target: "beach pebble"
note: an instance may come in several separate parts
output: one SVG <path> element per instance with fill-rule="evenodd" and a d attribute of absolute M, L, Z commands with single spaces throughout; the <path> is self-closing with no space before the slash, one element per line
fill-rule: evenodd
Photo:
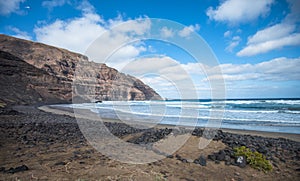
<path fill-rule="evenodd" d="M 208 155 L 208 159 L 212 160 L 213 161 L 217 160 L 216 159 L 216 155 L 214 154 L 210 155 Z"/>
<path fill-rule="evenodd" d="M 165 157 L 170 158 L 174 158 L 174 156 L 172 155 L 168 155 Z"/>
<path fill-rule="evenodd" d="M 199 158 L 194 160 L 193 162 L 196 164 L 200 164 L 202 166 L 206 166 L 207 164 L 205 156 L 201 155 Z"/>
<path fill-rule="evenodd" d="M 66 165 L 66 163 L 61 161 L 62 162 L 57 162 L 53 165 L 57 166 L 62 165 Z"/>
<path fill-rule="evenodd" d="M 231 165 L 231 157 L 228 155 L 226 155 L 224 159 L 225 163 L 225 165 Z"/>
<path fill-rule="evenodd" d="M 19 166 L 15 168 L 11 168 L 5 172 L 9 173 L 13 173 L 12 174 L 19 172 L 26 171 L 30 169 L 25 165 L 21 165 L 23 166 Z"/>
<path fill-rule="evenodd" d="M 205 157 L 201 155 L 199 158 L 199 164 L 202 166 L 206 166 L 206 161 Z"/>
<path fill-rule="evenodd" d="M 5 171 L 5 167 L 0 167 L 0 172 L 4 172 Z"/>
<path fill-rule="evenodd" d="M 225 158 L 226 154 L 224 150 L 220 150 L 218 154 L 216 156 L 216 160 L 223 161 Z"/>

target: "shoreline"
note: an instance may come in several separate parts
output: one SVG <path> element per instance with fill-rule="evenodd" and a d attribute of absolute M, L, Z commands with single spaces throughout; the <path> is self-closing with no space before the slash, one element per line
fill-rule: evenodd
<path fill-rule="evenodd" d="M 295 141 L 300 142 L 300 134 L 290 133 L 273 132 L 261 131 L 250 130 L 238 129 L 233 129 L 222 128 L 214 130 L 221 130 L 224 132 L 236 134 L 246 135 L 259 136 L 270 138 L 282 138 L 289 139 Z M 73 108 L 54 106 L 56 105 L 43 105 L 36 108 L 45 112 L 54 113 L 52 114 L 67 115 L 73 117 L 75 117 Z M 177 126 L 173 125 L 163 124 L 159 124 L 155 126 L 158 128 L 169 128 L 171 129 Z M 113 122 L 122 123 L 122 121 L 117 119 L 113 119 L 101 118 L 101 121 L 106 122 Z M 184 128 L 188 129 L 192 127 L 186 126 L 179 126 L 180 128 Z M 91 111 L 84 109 L 84 111 L 91 112 Z M 80 118 L 86 118 L 85 115 Z M 200 127 L 198 128 L 202 128 L 204 127 Z M 78 115 L 77 115 L 77 116 L 81 117 Z"/>

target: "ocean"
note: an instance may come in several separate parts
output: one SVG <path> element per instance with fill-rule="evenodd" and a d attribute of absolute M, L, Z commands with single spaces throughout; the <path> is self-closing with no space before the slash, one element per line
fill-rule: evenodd
<path fill-rule="evenodd" d="M 300 134 L 300 99 L 230 99 L 226 100 L 177 100 L 155 101 L 105 101 L 101 103 L 90 103 L 66 105 L 61 105 L 59 106 L 87 109 L 99 114 L 100 118 L 119 119 L 125 122 L 131 120 L 153 124 L 160 124 L 190 126 L 210 127 L 234 129 L 274 132 L 293 133 Z"/>

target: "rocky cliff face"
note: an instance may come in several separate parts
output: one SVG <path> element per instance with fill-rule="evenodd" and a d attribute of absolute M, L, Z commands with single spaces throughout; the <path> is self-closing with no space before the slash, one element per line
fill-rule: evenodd
<path fill-rule="evenodd" d="M 0 35 L 0 48 L 1 54 L 0 61 L 1 83 L 0 99 L 6 102 L 19 104 L 45 102 L 45 103 L 68 102 L 72 102 L 72 89 L 73 95 L 77 100 L 82 100 L 85 102 L 91 102 L 97 100 L 139 100 L 162 99 L 151 87 L 146 85 L 141 81 L 131 76 L 119 72 L 115 69 L 109 67 L 104 64 L 96 63 L 88 60 L 86 56 L 43 44 L 20 39 L 4 35 Z M 26 96 L 21 95 L 22 90 L 26 92 Z"/>
<path fill-rule="evenodd" d="M 63 102 L 70 101 L 71 95 L 70 88 L 71 90 L 71 85 L 62 83 L 60 79 L 54 76 L 50 75 L 45 71 L 37 68 L 31 65 L 17 57 L 9 53 L 0 50 L 0 84 L 1 88 L 0 93 L 0 103 L 4 103 L 9 105 L 18 104 L 35 104 L 40 102 L 53 103 L 59 103 Z"/>

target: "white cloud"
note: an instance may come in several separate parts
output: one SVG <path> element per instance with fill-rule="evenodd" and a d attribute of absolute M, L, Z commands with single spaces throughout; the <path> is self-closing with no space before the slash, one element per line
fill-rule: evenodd
<path fill-rule="evenodd" d="M 286 23 L 292 23 L 299 22 L 300 20 L 300 1 L 298 0 L 287 0 L 288 4 L 289 3 L 291 11 L 286 17 L 285 20 Z"/>
<path fill-rule="evenodd" d="M 184 37 L 189 37 L 192 32 L 195 32 L 200 30 L 200 25 L 198 24 L 194 24 L 196 25 L 191 25 L 187 27 L 185 27 L 180 31 L 178 33 L 179 36 Z"/>
<path fill-rule="evenodd" d="M 156 56 L 152 57 L 142 57 L 131 62 L 127 64 L 128 65 L 121 70 L 121 71 L 138 77 L 142 76 L 146 74 L 150 74 L 158 76 L 166 77 L 174 82 L 185 80 L 189 80 L 189 74 L 187 70 L 186 71 L 186 66 L 178 61 L 173 59 L 173 58 L 166 56 Z"/>
<path fill-rule="evenodd" d="M 0 0 L 0 15 L 8 15 L 12 13 L 18 13 L 20 8 L 20 4 L 26 1 L 24 0 Z"/>
<path fill-rule="evenodd" d="M 297 27 L 296 23 L 300 20 L 299 11 L 300 5 L 299 1 L 295 1 L 289 0 L 291 11 L 280 23 L 274 25 L 258 31 L 253 35 L 248 37 L 247 46 L 245 47 L 237 53 L 237 56 L 253 56 L 259 54 L 265 53 L 270 51 L 283 48 L 289 46 L 295 46 L 300 45 L 300 34 Z"/>
<path fill-rule="evenodd" d="M 18 28 L 14 27 L 7 27 L 16 34 L 12 35 L 12 36 L 23 39 L 30 40 L 33 38 L 27 34 L 29 33 L 19 30 Z"/>
<path fill-rule="evenodd" d="M 250 0 L 252 1 L 244 0 L 225 0 L 227 1 L 222 1 L 222 5 L 221 3 L 216 9 L 213 9 L 213 7 L 209 7 L 206 13 L 209 18 L 213 20 L 218 21 L 227 22 L 231 24 L 242 23 L 248 22 L 256 19 L 260 16 L 264 16 L 265 15 L 269 12 L 271 4 L 273 3 L 273 0 Z"/>
<path fill-rule="evenodd" d="M 283 24 L 277 24 L 259 31 L 254 35 L 249 37 L 248 39 L 248 43 L 246 44 L 254 44 L 268 41 L 285 37 L 291 33 L 295 30 L 295 25 L 285 24 L 281 23 Z"/>
<path fill-rule="evenodd" d="M 264 80 L 273 81 L 283 81 L 296 80 L 300 80 L 300 73 L 299 69 L 300 63 L 300 57 L 294 59 L 290 59 L 285 57 L 281 57 L 267 61 L 256 64 L 240 64 L 242 65 L 234 64 L 222 64 L 218 67 L 222 69 L 223 75 L 218 74 L 214 74 L 216 67 L 207 68 L 207 70 L 212 76 L 206 79 L 206 80 L 211 78 L 212 80 L 220 78 L 222 75 L 227 82 L 234 81 L 240 81 L 244 80 L 251 81 L 266 81 Z"/>
<path fill-rule="evenodd" d="M 159 92 L 163 97 L 175 97 L 184 92 L 185 96 L 196 91 L 200 95 L 209 95 L 213 88 L 209 87 L 213 84 L 218 87 L 218 82 L 225 80 L 227 89 L 229 95 L 237 96 L 247 92 L 248 96 L 251 95 L 251 91 L 256 89 L 257 92 L 265 90 L 269 86 L 270 90 L 273 83 L 277 84 L 281 90 L 280 85 L 287 81 L 300 81 L 300 73 L 299 69 L 300 65 L 300 57 L 294 59 L 283 57 L 270 60 L 255 64 L 220 64 L 219 66 L 211 67 L 201 63 L 191 63 L 183 64 L 178 61 L 166 56 L 159 57 L 145 57 L 137 60 L 128 65 L 125 69 L 121 70 L 124 72 L 136 76 Z M 222 74 L 218 73 L 221 68 Z"/>
<path fill-rule="evenodd" d="M 139 78 L 159 92 L 162 96 L 167 97 L 178 97 L 178 94 L 181 94 L 181 96 L 186 98 L 190 95 L 195 95 L 196 89 L 193 80 L 191 73 L 187 70 L 187 66 L 172 58 L 167 56 L 156 56 L 152 57 L 141 57 L 141 58 L 131 62 L 124 67 L 121 71 Z M 197 67 L 197 65 L 192 67 L 193 68 Z"/>
<path fill-rule="evenodd" d="M 138 43 L 135 45 L 126 45 L 119 49 L 115 52 L 109 57 L 105 61 L 101 61 L 109 66 L 117 69 L 122 72 L 124 72 L 124 69 L 129 68 L 127 67 L 131 66 L 131 62 L 139 56 L 141 52 L 147 51 L 146 50 L 146 48 L 142 45 L 138 45 Z M 106 52 L 110 51 L 110 48 L 100 52 L 99 51 L 95 54 L 97 55 L 101 58 L 102 54 L 106 54 Z M 109 45 L 112 47 L 116 46 L 112 44 L 118 44 L 118 40 L 114 42 L 112 42 L 114 43 Z M 96 61 L 98 60 L 96 59 L 95 59 Z"/>
<path fill-rule="evenodd" d="M 138 39 L 135 37 L 143 37 L 143 35 L 147 33 L 151 26 L 151 20 L 147 19 L 140 19 L 129 21 L 122 23 L 117 26 L 115 25 L 111 31 L 106 31 L 90 45 L 85 53 L 91 60 L 98 62 L 105 63 L 110 66 L 120 70 L 139 55 L 139 54 L 147 49 L 145 45 Z M 111 27 L 109 23 L 107 26 Z"/>
<path fill-rule="evenodd" d="M 138 44 L 124 46 L 120 48 L 125 40 L 131 38 L 133 34 L 140 35 L 144 33 L 150 28 L 151 24 L 149 21 L 137 19 L 126 26 L 126 24 L 121 26 L 116 26 L 124 22 L 121 16 L 119 16 L 115 19 L 105 20 L 99 15 L 94 12 L 94 7 L 86 1 L 83 1 L 78 8 L 82 10 L 82 16 L 66 20 L 62 20 L 58 19 L 54 22 L 49 24 L 40 24 L 35 27 L 34 31 L 36 35 L 36 39 L 41 42 L 55 46 L 65 48 L 72 51 L 86 54 L 92 61 L 102 62 L 106 60 L 107 56 L 113 53 L 110 64 L 117 66 L 120 62 L 124 66 L 128 60 L 132 59 L 145 49 L 142 45 Z M 95 41 L 101 36 L 103 41 L 99 42 Z M 113 32 L 107 32 L 112 27 L 114 27 Z M 114 52 L 116 47 L 121 49 L 114 53 Z M 93 43 L 93 47 L 89 46 Z M 120 64 L 118 68 L 122 68 Z M 89 52 L 85 51 L 89 50 Z"/>
<path fill-rule="evenodd" d="M 101 17 L 96 14 L 84 14 L 82 17 L 71 19 L 64 21 L 59 19 L 54 22 L 50 24 L 44 24 L 40 26 L 35 27 L 34 31 L 36 35 L 36 40 L 44 43 L 68 49 L 75 52 L 84 53 L 90 43 L 96 39 L 99 35 L 105 31 L 105 28 L 101 24 L 102 20 Z"/>
<path fill-rule="evenodd" d="M 233 52 L 234 48 L 239 45 L 239 44 L 241 40 L 240 36 L 234 36 L 227 47 L 226 48 L 225 50 L 229 52 Z"/>
<path fill-rule="evenodd" d="M 63 6 L 64 4 L 69 3 L 67 0 L 51 0 L 47 1 L 43 1 L 42 3 L 42 7 L 43 6 L 51 10 L 52 9 L 55 7 Z"/>
<path fill-rule="evenodd" d="M 291 34 L 281 38 L 267 41 L 255 44 L 250 44 L 246 47 L 237 53 L 237 56 L 251 56 L 259 54 L 268 52 L 273 50 L 282 48 L 286 46 L 291 46 L 300 45 L 300 33 L 294 33 L 296 34 Z"/>
<path fill-rule="evenodd" d="M 226 38 L 231 36 L 232 32 L 228 30 L 229 31 L 224 32 L 224 37 Z"/>
<path fill-rule="evenodd" d="M 79 5 L 78 7 L 77 5 L 77 9 L 82 11 L 82 12 L 87 14 L 92 13 L 96 12 L 95 11 L 95 9 L 93 5 L 88 2 L 90 1 L 86 0 L 82 0 L 80 4 Z"/>
<path fill-rule="evenodd" d="M 163 27 L 160 31 L 162 37 L 167 38 L 173 37 L 174 35 L 174 33 L 172 29 L 168 29 L 167 27 Z"/>

